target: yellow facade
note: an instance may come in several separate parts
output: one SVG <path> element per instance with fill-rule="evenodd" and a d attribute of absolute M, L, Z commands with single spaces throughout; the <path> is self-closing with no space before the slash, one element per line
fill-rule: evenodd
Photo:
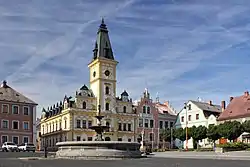
<path fill-rule="evenodd" d="M 129 97 L 128 93 L 125 90 L 118 98 L 116 95 L 116 67 L 118 63 L 114 58 L 106 26 L 103 21 L 99 28 L 95 46 L 93 59 L 88 66 L 90 74 L 90 86 L 89 88 L 85 85 L 80 88 L 76 93 L 74 97 L 69 97 L 65 96 L 64 100 L 56 105 L 47 109 L 48 110 L 43 109 L 41 124 L 42 145 L 47 144 L 48 147 L 54 148 L 56 142 L 62 141 L 89 140 L 95 140 L 95 132 L 89 128 L 89 127 L 98 123 L 96 119 L 98 105 L 101 105 L 101 114 L 105 116 L 102 122 L 102 124 L 110 127 L 109 131 L 104 133 L 104 140 L 125 141 L 136 141 L 137 114 L 135 112 L 133 108 L 132 101 Z"/>

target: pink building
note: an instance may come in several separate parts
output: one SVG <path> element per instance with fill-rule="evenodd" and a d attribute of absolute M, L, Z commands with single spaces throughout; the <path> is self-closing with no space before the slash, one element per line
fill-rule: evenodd
<path fill-rule="evenodd" d="M 137 131 L 138 135 L 138 141 L 142 141 L 142 137 L 145 144 L 146 145 L 155 148 L 169 147 L 169 143 L 166 143 L 160 139 L 160 134 L 161 130 L 173 127 L 176 119 L 177 114 L 176 113 L 174 109 L 170 106 L 169 102 L 161 103 L 159 102 L 159 98 L 157 98 L 155 102 L 151 99 L 150 95 L 147 89 L 146 88 L 141 99 L 136 105 L 138 114 L 139 114 L 139 123 Z"/>

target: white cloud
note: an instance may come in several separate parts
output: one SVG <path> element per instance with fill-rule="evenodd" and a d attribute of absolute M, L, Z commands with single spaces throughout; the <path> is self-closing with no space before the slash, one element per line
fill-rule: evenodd
<path fill-rule="evenodd" d="M 39 0 L 15 7 L 10 3 L 2 4 L 0 10 L 1 15 L 0 35 L 3 39 L 0 43 L 0 50 L 4 56 L 1 61 L 1 71 L 9 71 L 4 73 L 0 72 L 0 76 L 7 79 L 11 86 L 33 99 L 40 104 L 39 109 L 55 103 L 63 98 L 64 94 L 74 94 L 75 90 L 89 81 L 89 74 L 87 66 L 92 57 L 93 44 L 96 37 L 96 33 L 101 17 L 105 17 L 110 31 L 110 36 L 115 56 L 119 62 L 118 67 L 118 94 L 125 88 L 134 99 L 138 99 L 147 85 L 154 99 L 156 92 L 160 92 L 160 100 L 170 100 L 178 110 L 185 100 L 201 98 L 205 100 L 212 100 L 219 103 L 220 100 L 227 99 L 229 95 L 243 92 L 250 84 L 245 77 L 249 68 L 241 65 L 250 61 L 246 47 L 248 42 L 248 25 L 241 22 L 250 22 L 246 15 L 250 13 L 247 8 L 247 2 L 235 6 L 231 0 L 227 5 L 214 1 L 192 1 L 188 4 L 179 0 L 169 4 L 148 4 L 141 1 L 107 1 L 105 5 L 100 1 L 78 1 L 73 3 L 56 1 L 43 4 Z M 237 61 L 233 62 L 235 55 L 239 57 Z M 5 66 L 8 62 L 13 65 Z M 239 46 L 246 42 L 246 46 Z M 18 60 L 23 62 L 14 62 Z M 243 81 L 237 84 L 239 80 Z"/>

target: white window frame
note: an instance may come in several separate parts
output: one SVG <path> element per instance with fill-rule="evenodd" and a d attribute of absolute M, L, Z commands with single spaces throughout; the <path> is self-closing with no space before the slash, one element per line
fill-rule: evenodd
<path fill-rule="evenodd" d="M 29 121 L 23 121 L 23 130 L 29 130 L 30 129 L 29 125 L 30 127 Z M 25 129 L 24 126 L 25 123 L 28 123 L 28 129 Z"/>
<path fill-rule="evenodd" d="M 18 115 L 19 113 L 19 106 L 17 105 L 12 105 L 12 114 L 14 114 L 14 107 L 17 107 L 18 109 L 18 113 L 14 115 Z"/>
<path fill-rule="evenodd" d="M 23 106 L 23 115 L 27 115 L 26 116 L 30 115 L 30 107 L 28 106 Z M 27 108 L 28 108 L 28 114 L 26 114 L 28 115 L 24 114 L 24 109 Z"/>
<path fill-rule="evenodd" d="M 27 143 L 29 143 L 29 136 L 23 136 L 23 138 L 22 143 L 26 143 L 24 141 L 24 138 L 28 138 L 28 142 Z"/>
<path fill-rule="evenodd" d="M 10 120 L 2 119 L 1 124 L 1 128 L 5 129 L 9 129 L 9 121 Z M 7 128 L 4 128 L 3 126 L 3 122 L 6 121 L 7 121 L 8 125 L 7 123 Z"/>
<path fill-rule="evenodd" d="M 4 113 L 3 110 L 4 106 L 7 106 L 8 110 L 7 108 L 8 112 L 6 113 L 9 113 L 9 104 L 2 104 L 2 113 Z"/>
<path fill-rule="evenodd" d="M 4 136 L 7 136 L 7 143 L 9 140 L 9 136 L 7 135 L 1 135 L 1 141 L 3 145 L 2 137 Z"/>
<path fill-rule="evenodd" d="M 20 129 L 19 125 L 20 127 L 19 123 L 21 123 L 17 120 L 12 120 L 12 129 L 15 130 L 19 130 Z M 18 122 L 18 129 L 14 129 L 13 123 L 15 122 Z"/>
<path fill-rule="evenodd" d="M 18 143 L 14 143 L 16 144 L 20 144 L 19 141 L 19 136 L 12 136 L 12 140 L 13 144 L 14 142 L 13 138 L 16 137 L 18 138 Z"/>

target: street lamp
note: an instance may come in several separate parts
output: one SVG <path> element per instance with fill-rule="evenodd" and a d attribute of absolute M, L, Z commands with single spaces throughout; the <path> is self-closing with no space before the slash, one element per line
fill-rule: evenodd
<path fill-rule="evenodd" d="M 184 103 L 186 111 L 186 151 L 188 151 L 188 120 L 187 115 L 188 117 L 187 110 L 188 110 L 187 107 L 187 103 Z"/>

